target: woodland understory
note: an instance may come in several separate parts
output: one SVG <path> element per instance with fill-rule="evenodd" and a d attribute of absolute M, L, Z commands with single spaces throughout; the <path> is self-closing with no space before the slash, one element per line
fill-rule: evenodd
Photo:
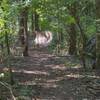
<path fill-rule="evenodd" d="M 0 3 L 0 100 L 100 100 L 100 0 L 1 0 Z"/>

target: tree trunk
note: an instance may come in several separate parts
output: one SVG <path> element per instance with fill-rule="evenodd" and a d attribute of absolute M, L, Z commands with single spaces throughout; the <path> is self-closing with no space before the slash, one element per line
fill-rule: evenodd
<path fill-rule="evenodd" d="M 34 14 L 32 12 L 31 17 L 31 22 L 32 20 L 31 27 L 33 33 L 34 31 Z"/>
<path fill-rule="evenodd" d="M 38 31 L 40 31 L 39 24 L 39 16 L 35 10 L 34 15 L 34 17 L 35 21 L 34 19 L 35 24 L 34 27 L 35 29 L 33 30 Z"/>
<path fill-rule="evenodd" d="M 5 36 L 5 41 L 7 49 L 7 54 L 10 55 L 10 49 L 9 44 L 8 33 L 6 31 Z"/>
<path fill-rule="evenodd" d="M 73 55 L 76 54 L 76 50 L 77 52 L 76 47 L 76 32 L 77 34 L 76 30 L 76 26 L 73 22 L 72 24 L 71 22 L 70 26 L 69 30 L 70 28 L 69 33 L 69 54 Z M 76 5 L 74 4 L 68 7 L 68 8 L 71 16 L 75 18 L 76 16 Z"/>
<path fill-rule="evenodd" d="M 74 55 L 76 54 L 76 29 L 75 24 L 71 24 L 70 26 L 69 39 L 69 54 Z"/>
<path fill-rule="evenodd" d="M 21 43 L 23 51 L 23 56 L 28 56 L 28 36 L 27 27 L 28 13 L 28 8 L 25 8 L 21 10 L 19 21 L 19 29 L 20 27 L 19 34 Z"/>
<path fill-rule="evenodd" d="M 9 73 L 10 83 L 12 86 L 14 84 L 14 80 L 13 75 L 12 68 L 9 64 L 10 64 L 9 57 L 7 60 L 8 62 L 6 63 L 9 63 L 7 65 L 9 69 Z M 5 35 L 5 42 L 7 50 L 8 58 L 10 54 L 10 52 L 9 41 L 8 32 L 6 30 Z M 5 22 L 5 29 L 7 29 L 7 26 Z"/>
<path fill-rule="evenodd" d="M 87 38 L 86 35 L 85 35 L 83 30 L 80 24 L 80 19 L 77 15 L 75 19 L 76 21 L 76 23 L 80 31 L 80 36 L 81 40 L 80 43 L 81 41 L 81 46 L 79 52 L 80 50 L 79 54 L 80 52 L 80 58 L 82 62 L 83 67 L 86 68 L 86 64 L 85 55 L 86 57 L 85 51 Z"/>
<path fill-rule="evenodd" d="M 96 68 L 99 69 L 100 69 L 100 0 L 95 0 L 96 2 L 96 26 L 97 30 L 96 37 Z"/>

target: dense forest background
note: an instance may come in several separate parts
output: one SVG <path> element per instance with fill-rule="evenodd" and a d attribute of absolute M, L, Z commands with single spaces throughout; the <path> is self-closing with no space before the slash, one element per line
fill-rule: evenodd
<path fill-rule="evenodd" d="M 2 66 L 2 64 L 6 64 L 8 67 L 10 74 L 7 73 L 6 77 L 10 76 L 10 82 L 11 86 L 14 82 L 13 81 L 13 75 L 12 68 L 10 67 L 12 59 L 15 59 L 12 57 L 19 57 L 24 56 L 22 57 L 27 57 L 31 56 L 30 54 L 30 50 L 36 50 L 34 42 L 35 36 L 35 31 L 41 32 L 42 31 L 51 31 L 53 35 L 53 39 L 51 43 L 46 49 L 48 49 L 49 53 L 53 54 L 57 56 L 62 57 L 72 56 L 79 60 L 79 62 L 84 70 L 88 70 L 90 71 L 95 69 L 96 70 L 96 74 L 99 75 L 100 73 L 98 72 L 100 68 L 100 0 L 1 0 L 0 3 L 0 66 Z M 0 75 L 1 79 L 3 76 L 4 74 L 2 71 Z M 2 79 L 1 80 L 0 83 L 4 85 L 2 82 Z M 0 98 L 1 100 L 5 100 L 3 99 Z M 41 50 L 44 48 L 40 49 Z"/>
<path fill-rule="evenodd" d="M 93 0 L 87 0 L 81 1 L 73 0 L 67 1 L 63 0 L 63 1 L 42 0 L 34 1 L 36 0 L 28 1 L 9 1 L 6 0 L 2 1 L 0 5 L 1 5 L 0 11 L 1 13 L 0 18 L 1 16 L 0 23 L 0 39 L 1 49 L 3 49 L 4 53 L 9 54 L 10 53 L 10 49 L 11 47 L 16 48 L 16 46 L 15 44 L 19 37 L 20 37 L 20 41 L 23 42 L 23 38 L 25 38 L 26 36 L 25 42 L 29 40 L 27 39 L 29 35 L 33 35 L 36 30 L 38 31 L 43 30 L 41 31 L 50 30 L 53 34 L 53 36 L 54 38 L 51 46 L 50 49 L 58 54 L 64 54 L 67 52 L 72 55 L 76 54 L 77 55 L 82 55 L 80 56 L 84 59 L 83 55 L 84 56 L 83 52 L 90 56 L 95 56 L 95 43 L 88 43 L 91 42 L 95 42 L 94 37 L 95 39 L 96 33 L 96 8 L 95 1 Z M 27 52 L 27 50 L 23 51 L 23 52 L 27 53 L 22 55 L 28 55 Z M 4 48 L 4 47 L 8 49 L 7 50 L 5 49 Z M 28 47 L 25 48 L 28 49 Z M 94 54 L 91 53 L 94 52 Z M 34 36 L 33 39 L 34 41 Z"/>

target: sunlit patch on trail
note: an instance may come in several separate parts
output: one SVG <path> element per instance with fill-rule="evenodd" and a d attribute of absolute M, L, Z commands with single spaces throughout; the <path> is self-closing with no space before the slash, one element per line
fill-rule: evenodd
<path fill-rule="evenodd" d="M 73 68 L 73 65 L 72 68 L 77 69 L 82 67 L 80 64 L 76 64 Z"/>
<path fill-rule="evenodd" d="M 54 79 L 47 80 L 47 83 L 53 83 L 61 81 L 63 78 L 64 77 L 56 77 L 58 78 Z"/>
<path fill-rule="evenodd" d="M 45 61 L 49 59 L 45 57 L 40 59 L 42 60 L 40 61 Z"/>
<path fill-rule="evenodd" d="M 85 78 L 86 77 L 91 78 L 95 78 L 99 79 L 100 77 L 99 76 L 91 75 L 84 75 L 76 74 L 70 73 L 72 74 L 65 75 L 65 77 L 69 77 L 72 78 L 70 77 L 77 78 Z"/>
<path fill-rule="evenodd" d="M 49 75 L 49 73 L 48 72 L 38 71 L 39 70 L 31 71 L 26 70 L 22 69 L 24 70 L 13 70 L 13 72 L 22 73 L 26 74 L 30 74 L 43 75 Z"/>
<path fill-rule="evenodd" d="M 47 88 L 56 88 L 60 85 L 58 85 L 54 83 L 41 83 L 42 87 Z"/>
<path fill-rule="evenodd" d="M 67 68 L 63 65 L 65 64 L 59 64 L 61 65 L 56 65 L 53 67 L 51 68 L 54 69 L 65 70 Z"/>
<path fill-rule="evenodd" d="M 64 64 L 58 64 L 60 65 L 53 64 L 49 64 L 51 65 L 45 65 L 44 64 L 45 68 L 49 68 L 53 70 L 62 70 L 62 71 L 66 69 L 66 65 L 65 67 Z"/>

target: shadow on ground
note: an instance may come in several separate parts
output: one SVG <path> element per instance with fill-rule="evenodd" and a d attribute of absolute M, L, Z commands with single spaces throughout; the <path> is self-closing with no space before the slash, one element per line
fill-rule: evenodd
<path fill-rule="evenodd" d="M 96 93 L 93 93 L 89 91 L 90 86 L 92 81 L 96 81 L 100 79 L 100 77 L 95 75 L 95 72 L 88 72 L 82 69 L 80 64 L 77 58 L 69 56 L 63 57 L 59 57 L 48 53 L 48 52 L 33 50 L 30 51 L 30 56 L 28 57 L 22 58 L 24 57 L 16 57 L 11 60 L 11 64 L 13 71 L 14 77 L 14 81 L 18 84 L 14 86 L 14 95 L 18 97 L 23 96 L 24 100 L 35 100 L 34 98 L 38 98 L 36 100 L 93 100 L 100 99 L 99 95 L 100 91 Z"/>

